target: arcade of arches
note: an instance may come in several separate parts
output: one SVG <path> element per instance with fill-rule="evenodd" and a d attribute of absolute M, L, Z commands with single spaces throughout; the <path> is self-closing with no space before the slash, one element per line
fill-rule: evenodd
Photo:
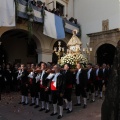
<path fill-rule="evenodd" d="M 2 42 L 2 44 L 0 44 L 0 63 L 3 61 L 8 62 L 13 62 L 11 63 L 18 62 L 25 63 L 25 64 L 29 62 L 36 63 L 36 62 L 38 63 L 41 61 L 48 62 L 52 62 L 52 54 L 54 50 L 53 49 L 55 45 L 56 47 L 56 40 L 52 38 L 48 37 L 43 34 L 43 25 L 35 23 L 33 26 L 33 34 L 31 38 L 31 40 L 29 40 L 28 36 L 27 23 L 23 19 L 21 23 L 17 23 L 16 27 L 0 27 L 0 43 Z M 66 38 L 63 40 L 62 45 L 67 43 L 67 42 L 70 38 L 73 35 L 69 34 L 66 34 Z"/>
<path fill-rule="evenodd" d="M 3 33 L 1 37 L 1 40 L 2 44 L 0 46 L 1 58 L 0 56 L 1 60 L 0 63 L 2 63 L 2 61 L 6 62 L 10 61 L 8 62 L 17 63 L 38 63 L 38 58 L 36 50 L 37 48 L 37 43 L 36 45 L 37 38 L 33 35 L 29 41 L 29 38 L 28 31 L 23 30 L 19 29 L 14 29 L 16 30 L 9 30 Z M 59 40 L 54 43 L 53 49 L 54 51 L 54 47 L 56 47 L 58 52 L 58 42 L 61 41 L 61 47 L 64 47 L 65 52 L 67 51 L 67 47 L 65 42 L 61 40 Z M 58 59 L 58 58 L 55 52 L 53 52 L 52 55 L 52 62 L 57 63 Z"/>
<path fill-rule="evenodd" d="M 41 25 L 38 29 L 38 25 L 35 24 L 33 30 L 33 34 L 32 39 L 30 43 L 28 43 L 28 34 L 27 27 L 25 28 L 26 25 L 22 24 L 23 25 L 19 24 L 16 28 L 0 28 L 0 34 L 1 36 L 0 41 L 2 41 L 2 45 L 0 45 L 0 53 L 1 57 L 0 60 L 4 59 L 4 60 L 12 62 L 21 62 L 25 63 L 30 62 L 41 62 L 39 61 L 51 62 L 52 60 L 52 55 L 54 47 L 56 47 L 58 43 L 59 42 L 54 39 L 50 38 L 42 34 L 42 27 Z M 112 64 L 116 45 L 117 45 L 117 43 L 120 38 L 120 33 L 119 29 L 112 29 L 114 30 L 110 30 L 96 33 L 87 34 L 90 38 L 90 45 L 93 49 L 93 50 L 90 55 L 90 62 L 95 63 L 93 64 L 97 63 L 102 64 L 103 62 L 106 63 Z M 62 41 L 61 47 L 67 48 L 66 45 L 72 35 L 70 34 L 66 34 L 66 38 Z M 53 56 L 53 62 L 56 62 L 57 61 L 57 57 Z"/>

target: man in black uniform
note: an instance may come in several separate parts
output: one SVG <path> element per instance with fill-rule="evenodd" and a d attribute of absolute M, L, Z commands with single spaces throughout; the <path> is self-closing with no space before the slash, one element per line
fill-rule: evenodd
<path fill-rule="evenodd" d="M 108 75 L 108 70 L 105 63 L 102 65 L 103 76 L 102 77 L 102 81 L 105 86 L 106 89 L 108 81 L 109 73 Z"/>
<path fill-rule="evenodd" d="M 92 69 L 92 65 L 90 62 L 87 66 L 88 70 L 87 71 L 87 96 L 89 100 L 89 92 L 93 93 L 92 94 L 92 97 L 91 102 L 95 102 L 95 72 L 93 68 Z"/>
<path fill-rule="evenodd" d="M 30 93 L 32 101 L 33 102 L 29 105 L 31 106 L 35 105 L 35 93 L 36 81 L 35 77 L 36 77 L 34 70 L 35 72 L 35 65 L 33 64 L 31 64 L 31 68 L 30 72 L 28 76 L 29 84 Z"/>
<path fill-rule="evenodd" d="M 72 111 L 72 102 L 71 97 L 72 93 L 73 81 L 74 77 L 73 79 L 73 74 L 70 70 L 70 65 L 69 64 L 65 64 L 64 67 L 64 71 L 63 69 L 62 73 L 65 79 L 66 83 L 64 97 L 64 99 L 66 103 L 66 108 L 63 109 L 68 110 L 67 113 L 71 113 Z"/>
<path fill-rule="evenodd" d="M 26 69 L 25 68 L 24 64 L 21 64 L 21 66 L 18 74 L 17 79 L 20 80 L 21 84 L 21 89 L 22 99 L 20 103 L 18 104 L 28 105 L 28 82 L 29 84 L 28 79 L 28 73 Z"/>
<path fill-rule="evenodd" d="M 44 63 L 41 63 L 41 67 L 40 68 L 42 72 L 41 71 L 40 82 L 40 97 L 42 104 L 42 106 L 40 110 L 38 111 L 42 111 L 45 110 L 45 97 L 46 93 L 45 95 L 46 91 L 45 93 L 46 86 L 45 82 L 48 75 L 48 73 L 46 71 L 47 66 L 46 63 L 42 62 Z M 47 100 L 47 111 L 46 112 L 50 111 L 49 110 L 49 104 Z"/>
<path fill-rule="evenodd" d="M 96 64 L 95 69 L 95 95 L 97 98 L 98 94 L 98 89 L 100 92 L 100 98 L 102 98 L 102 86 L 103 88 L 102 81 L 102 77 L 103 73 L 101 67 L 100 69 L 99 65 Z"/>
<path fill-rule="evenodd" d="M 80 106 L 81 105 L 80 96 L 82 95 L 84 103 L 83 108 L 86 108 L 87 105 L 86 98 L 87 100 L 86 89 L 87 75 L 85 71 L 86 70 L 84 70 L 80 67 L 83 66 L 79 63 L 78 62 L 76 66 L 77 70 L 75 74 L 75 79 L 76 83 L 75 81 L 75 87 L 77 99 L 77 104 L 76 102 L 75 106 Z"/>
<path fill-rule="evenodd" d="M 10 92 L 12 84 L 12 71 L 9 63 L 8 65 L 7 63 L 6 68 L 4 71 L 4 76 L 5 86 L 6 92 Z"/>
<path fill-rule="evenodd" d="M 50 88 L 51 89 L 52 99 L 53 104 L 54 112 L 50 114 L 52 116 L 57 115 L 57 103 L 59 106 L 60 112 L 58 118 L 59 119 L 61 119 L 63 116 L 63 97 L 65 89 L 65 80 L 63 76 L 60 72 L 60 68 L 61 69 L 59 65 L 56 65 L 52 68 L 55 70 L 55 74 L 48 87 L 47 86 L 48 90 Z"/>

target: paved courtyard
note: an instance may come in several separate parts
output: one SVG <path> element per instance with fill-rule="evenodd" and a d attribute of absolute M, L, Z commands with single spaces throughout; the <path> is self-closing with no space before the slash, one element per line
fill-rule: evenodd
<path fill-rule="evenodd" d="M 27 106 L 19 105 L 18 103 L 20 100 L 20 94 L 18 93 L 12 93 L 8 94 L 3 94 L 2 96 L 2 100 L 0 102 L 0 120 L 57 120 L 57 116 L 51 117 L 50 114 L 52 111 L 53 110 L 52 105 L 49 106 L 51 106 L 50 110 L 51 110 L 49 113 L 45 113 L 45 111 L 39 112 L 38 110 L 41 108 L 35 109 L 35 108 L 28 105 Z M 98 98 L 97 97 L 96 102 L 92 103 L 91 104 L 88 100 L 88 104 L 86 109 L 84 109 L 81 107 L 77 107 L 73 106 L 73 112 L 68 114 L 65 110 L 63 116 L 62 120 L 94 120 L 100 120 L 101 118 L 101 107 L 103 100 L 102 100 Z M 75 96 L 73 94 L 73 105 L 76 101 L 75 100 Z"/>

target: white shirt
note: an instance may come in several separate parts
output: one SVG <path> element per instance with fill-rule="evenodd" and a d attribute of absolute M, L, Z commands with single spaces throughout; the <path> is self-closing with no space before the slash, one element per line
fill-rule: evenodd
<path fill-rule="evenodd" d="M 87 72 L 87 76 L 89 80 L 90 78 L 90 74 L 92 70 L 92 68 L 88 70 L 90 71 Z"/>
<path fill-rule="evenodd" d="M 43 70 L 41 74 L 40 81 L 41 79 L 40 83 L 42 86 L 43 75 L 45 74 L 45 70 Z"/>
<path fill-rule="evenodd" d="M 52 79 L 52 78 L 55 74 L 54 73 L 50 73 L 47 77 L 47 79 Z"/>
<path fill-rule="evenodd" d="M 79 69 L 76 75 L 76 84 L 79 84 L 79 74 L 81 73 L 81 69 Z"/>
<path fill-rule="evenodd" d="M 103 72 L 104 74 L 105 69 L 104 67 Z"/>
<path fill-rule="evenodd" d="M 98 76 L 99 68 L 96 70 L 96 76 Z"/>
<path fill-rule="evenodd" d="M 56 73 L 53 79 L 51 80 L 55 83 L 53 84 L 56 88 L 57 78 L 60 74 L 61 73 Z"/>

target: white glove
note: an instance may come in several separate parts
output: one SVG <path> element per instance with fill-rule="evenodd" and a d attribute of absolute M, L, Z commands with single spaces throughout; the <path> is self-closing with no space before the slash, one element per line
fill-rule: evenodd
<path fill-rule="evenodd" d="M 50 73 L 47 78 L 48 79 L 50 79 L 56 74 Z"/>

